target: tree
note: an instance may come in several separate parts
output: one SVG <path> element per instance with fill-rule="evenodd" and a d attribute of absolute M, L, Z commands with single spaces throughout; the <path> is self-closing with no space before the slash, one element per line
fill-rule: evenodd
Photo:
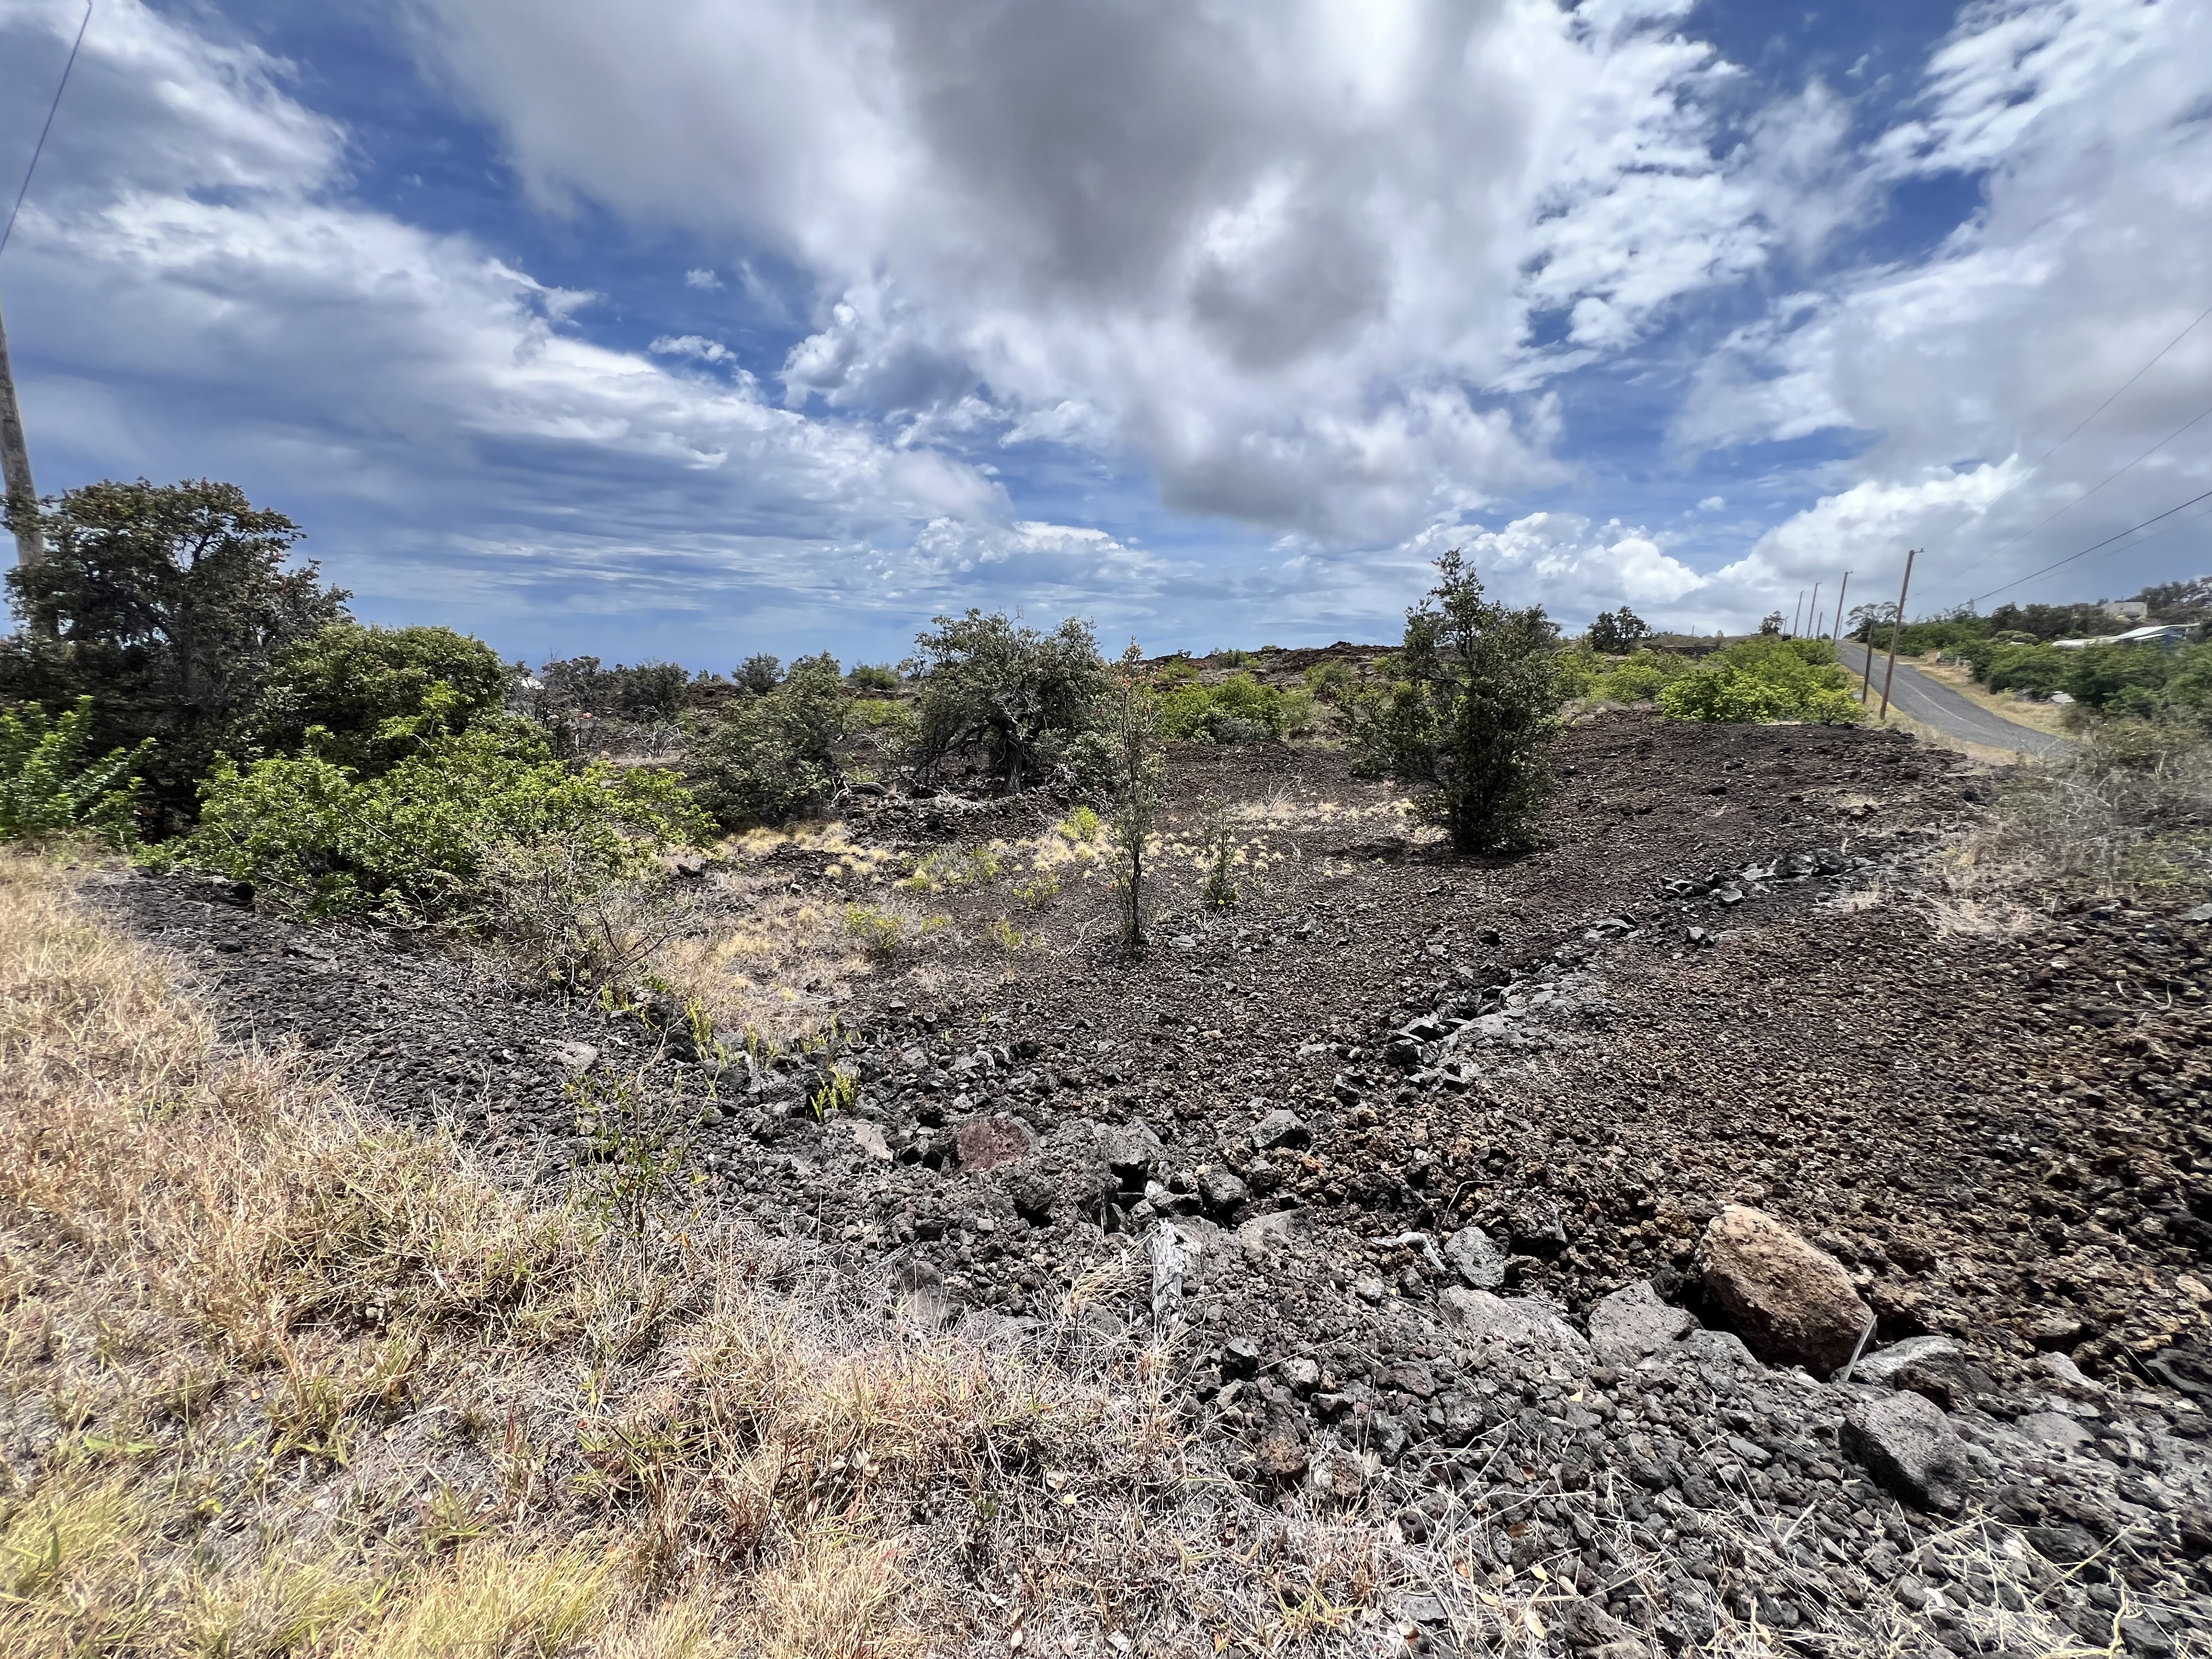
<path fill-rule="evenodd" d="M 253 507 L 238 487 L 202 480 L 159 487 L 143 480 L 93 483 L 40 502 L 37 517 L 45 556 L 7 574 L 11 605 L 22 626 L 0 644 L 0 696 L 38 702 L 52 713 L 89 694 L 95 698 L 90 749 L 134 749 L 149 737 L 159 744 L 144 769 L 152 805 L 173 823 L 189 816 L 194 785 L 252 694 L 271 655 L 344 615 L 344 592 L 322 585 L 316 565 L 285 566 L 301 530 L 283 514 Z"/>
<path fill-rule="evenodd" d="M 509 686 L 518 673 L 483 641 L 445 628 L 423 626 L 389 629 L 347 620 L 336 622 L 276 651 L 264 671 L 254 698 L 238 722 L 234 746 L 250 756 L 295 755 L 310 748 L 325 759 L 362 774 L 380 774 L 433 737 L 462 730 L 502 714 Z"/>
<path fill-rule="evenodd" d="M 1760 635 L 1778 636 L 1783 633 L 1785 618 L 1778 610 L 1766 615 L 1761 621 L 1759 630 Z"/>
<path fill-rule="evenodd" d="M 929 775 L 955 756 L 972 758 L 1005 795 L 1017 794 L 1045 777 L 1071 740 L 1096 726 L 1111 681 L 1089 624 L 1071 617 L 1048 635 L 1019 625 L 1003 614 L 970 610 L 962 618 L 933 617 L 934 629 L 919 635 L 915 655 L 902 667 L 921 683 L 914 754 L 919 769 Z"/>
<path fill-rule="evenodd" d="M 1849 632 L 1850 636 L 1864 643 L 1872 643 L 1880 638 L 1884 638 L 1898 617 L 1898 606 L 1893 600 L 1854 606 L 1848 613 Z"/>
<path fill-rule="evenodd" d="M 766 653 L 756 653 L 744 659 L 737 668 L 735 678 L 741 687 L 757 695 L 765 695 L 774 690 L 781 681 L 782 666 L 779 658 Z"/>
<path fill-rule="evenodd" d="M 780 685 L 766 695 L 742 699 L 694 749 L 687 767 L 693 794 L 703 809 L 727 829 L 781 824 L 811 811 L 829 810 L 845 792 L 844 763 L 852 738 L 852 713 L 836 659 L 826 653 L 795 661 Z"/>
<path fill-rule="evenodd" d="M 1467 854 L 1526 846 L 1553 785 L 1546 754 L 1565 689 L 1558 668 L 1559 632 L 1540 607 L 1516 611 L 1486 599 L 1480 580 L 1455 548 L 1437 560 L 1438 580 L 1426 603 L 1410 611 L 1392 684 L 1353 702 L 1348 711 L 1362 769 L 1428 787 L 1418 805 L 1425 819 L 1445 827 L 1456 850 Z"/>
<path fill-rule="evenodd" d="M 1159 801 L 1162 766 L 1158 707 L 1143 668 L 1140 648 L 1133 639 L 1109 680 L 1104 702 L 1103 732 L 1109 757 L 1111 799 L 1110 834 L 1115 850 L 1115 884 L 1121 917 L 1121 947 L 1132 957 L 1140 954 L 1145 945 L 1143 891 L 1148 845 Z"/>
<path fill-rule="evenodd" d="M 1609 655 L 1626 654 L 1652 632 L 1649 626 L 1625 605 L 1614 612 L 1601 612 L 1592 620 L 1588 636 L 1593 650 Z"/>

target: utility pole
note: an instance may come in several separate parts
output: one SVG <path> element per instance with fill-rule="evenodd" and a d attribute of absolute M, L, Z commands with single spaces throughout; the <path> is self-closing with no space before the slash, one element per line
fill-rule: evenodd
<path fill-rule="evenodd" d="M 1851 573 L 1847 569 L 1839 587 L 1838 601 L 1838 611 L 1832 644 L 1839 647 L 1844 614 L 1844 603 L 1848 590 L 1848 582 Z"/>
<path fill-rule="evenodd" d="M 43 544 L 34 520 L 37 498 L 32 476 L 25 434 L 8 353 L 4 322 L 0 322 L 0 477 L 4 477 L 4 496 L 14 524 L 19 567 L 28 567 L 43 555 Z"/>
<path fill-rule="evenodd" d="M 1816 582 L 1812 591 L 1811 601 L 1806 614 L 1813 627 L 1814 631 L 1817 633 L 1819 623 L 1818 605 L 1820 584 Z"/>
<path fill-rule="evenodd" d="M 1890 701 L 1891 690 L 1911 574 L 1918 550 L 1910 550 L 1901 585 L 1897 612 L 1893 623 L 1885 678 L 1885 689 L 1879 718 L 1886 720 Z"/>
<path fill-rule="evenodd" d="M 1802 616 L 1805 595 L 1804 591 L 1801 590 L 1796 601 L 1796 606 L 1794 611 L 1790 629 L 1790 637 L 1795 638 L 1798 634 Z"/>

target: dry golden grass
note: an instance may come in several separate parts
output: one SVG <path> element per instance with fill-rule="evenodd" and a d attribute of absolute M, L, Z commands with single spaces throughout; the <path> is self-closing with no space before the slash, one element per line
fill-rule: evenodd
<path fill-rule="evenodd" d="M 1262 1509 L 1186 1439 L 1169 1346 L 1121 1350 L 1098 1370 L 1077 1317 L 1093 1285 L 1078 1285 L 1040 1355 L 1011 1356 L 905 1327 L 875 1288 L 838 1275 L 814 1253 L 667 1208 L 637 1232 L 612 1226 L 591 1188 L 538 1199 L 501 1188 L 451 1141 L 404 1133 L 368 1116 L 287 1056 L 222 1052 L 160 958 L 91 921 L 56 866 L 0 858 L 0 1654 L 148 1659 L 902 1659 L 923 1653 L 1362 1654 L 1392 1651 L 1396 1597 L 1418 1588 L 1449 1613 L 1461 1651 L 1536 1656 L 1568 1601 L 1558 1583 L 1478 1565 L 1465 1547 L 1483 1520 L 1449 1509 L 1423 1546 L 1363 1516 L 1316 1517 L 1296 1495 Z M 2012 1651 L 2085 1652 L 2033 1600 L 2051 1571 L 2007 1533 L 1969 1525 L 1926 1540 L 2023 1592 L 1988 1631 Z M 1698 1519 L 1753 1582 L 1816 1600 L 1786 1545 L 1790 1522 Z M 1920 1652 L 1928 1633 L 1884 1596 L 1813 1633 L 1826 1654 Z M 1557 1498 L 1642 1559 L 1608 1487 Z M 1723 1612 L 1706 1653 L 1778 1653 L 1769 1632 Z"/>
<path fill-rule="evenodd" d="M 501 1189 L 454 1144 L 382 1125 L 285 1056 L 223 1052 L 161 958 L 91 921 L 56 866 L 9 855 L 0 867 L 0 1653 L 142 1656 L 607 1656 L 646 1659 L 757 1652 L 824 1659 L 1003 1646 L 1011 1589 L 1030 1618 L 1095 1650 L 1114 1620 L 1185 1649 L 1211 1649 L 1192 1592 L 1224 1512 L 1249 1506 L 1191 1460 L 1153 1358 L 1133 1389 L 942 1337 L 920 1341 L 878 1302 L 792 1248 L 671 1211 L 640 1236 L 611 1226 L 588 1188 L 548 1201 Z M 1205 1604 L 1258 1630 L 1282 1629 L 1255 1583 L 1236 1573 Z M 1113 1604 L 1101 1604 L 1089 1568 L 1105 1547 L 1121 1565 Z"/>

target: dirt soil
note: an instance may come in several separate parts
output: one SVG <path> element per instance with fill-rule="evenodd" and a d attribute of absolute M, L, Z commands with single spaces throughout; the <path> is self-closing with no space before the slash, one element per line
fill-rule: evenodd
<path fill-rule="evenodd" d="M 1230 1444 L 1255 1487 L 1390 1511 L 1408 1537 L 1465 1534 L 1468 1573 L 1493 1584 L 1540 1570 L 1670 1647 L 1698 1644 L 1720 1604 L 1784 1630 L 1889 1595 L 1954 1651 L 2001 1651 L 2015 1599 L 2085 1642 L 2151 1654 L 2212 1650 L 2212 1472 L 2204 1407 L 2212 1403 L 2209 921 L 2172 906 L 2098 904 L 1975 877 L 1946 859 L 1984 824 L 1995 775 L 1901 736 L 1810 726 L 1705 727 L 1622 712 L 1569 728 L 1542 850 L 1516 860 L 1458 860 L 1408 827 L 1400 800 L 1325 749 L 1191 747 L 1175 755 L 1160 908 L 1142 961 L 1117 960 L 1104 881 L 1070 881 L 1033 924 L 989 884 L 931 898 L 953 921 L 930 947 L 880 968 L 834 1009 L 838 1037 L 810 1053 L 738 1052 L 515 988 L 390 934 L 288 927 L 201 883 L 118 878 L 101 902 L 187 960 L 232 1038 L 306 1045 L 397 1119 L 450 1119 L 521 1178 L 560 1179 L 592 1149 L 577 1133 L 578 1091 L 678 1087 L 703 1196 L 889 1276 L 915 1314 L 1019 1340 L 1071 1305 L 1104 1342 L 1170 1341 L 1193 1425 Z M 1940 1504 L 1868 1459 L 1844 1419 L 1891 1397 L 1887 1382 L 1829 1380 L 1752 1358 L 1692 1271 L 1699 1232 L 1729 1203 L 1755 1206 L 1826 1249 L 1876 1313 L 1872 1349 L 1941 1335 L 1957 1352 L 1917 1382 L 1960 1439 L 1965 1510 L 2029 1541 L 2015 1589 L 1931 1547 Z M 880 799 L 846 820 L 852 842 L 909 860 L 943 845 L 1047 835 L 1057 806 Z M 1643 1360 L 1589 1341 L 1599 1299 L 1645 1282 L 1716 1334 Z M 1202 908 L 1190 857 L 1208 809 L 1230 815 L 1247 861 L 1237 906 Z M 853 876 L 788 842 L 760 856 L 833 903 Z M 1771 1522 L 1778 1565 L 1747 1577 L 1731 1531 Z M 1434 1606 L 1406 1606 L 1407 1642 L 1449 1647 Z M 833 1062 L 858 1079 L 857 1101 L 817 1115 Z M 1010 915 L 1035 937 L 1010 951 L 980 929 Z"/>

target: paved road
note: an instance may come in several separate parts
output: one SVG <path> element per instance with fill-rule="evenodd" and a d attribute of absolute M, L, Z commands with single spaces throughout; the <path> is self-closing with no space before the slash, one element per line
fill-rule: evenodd
<path fill-rule="evenodd" d="M 1951 736 L 1984 746 L 2042 756 L 2063 752 L 2072 747 L 2068 740 L 2005 719 L 1899 660 L 1891 693 L 1891 707 Z M 1838 647 L 1843 661 L 1855 676 L 1864 672 L 1864 648 L 1847 640 Z M 1869 708 L 1878 709 L 1887 659 L 1885 653 L 1876 652 Z"/>

